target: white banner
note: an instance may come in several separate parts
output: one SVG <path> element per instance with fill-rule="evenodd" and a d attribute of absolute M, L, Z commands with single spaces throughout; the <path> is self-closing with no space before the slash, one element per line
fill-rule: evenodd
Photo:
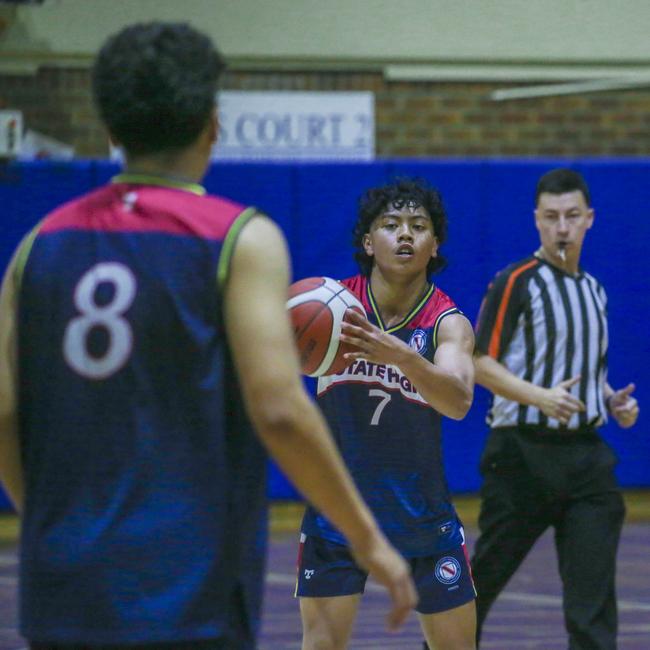
<path fill-rule="evenodd" d="M 278 160 L 372 160 L 374 156 L 374 94 L 370 92 L 294 92 L 284 91 L 254 92 L 224 91 L 217 96 L 221 127 L 219 139 L 213 150 L 212 159 L 233 160 L 269 159 Z"/>

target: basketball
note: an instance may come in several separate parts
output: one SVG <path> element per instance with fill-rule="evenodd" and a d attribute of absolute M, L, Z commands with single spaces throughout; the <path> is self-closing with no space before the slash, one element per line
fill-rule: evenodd
<path fill-rule="evenodd" d="M 355 350 L 354 346 L 340 342 L 341 325 L 350 309 L 356 311 L 365 317 L 365 310 L 361 302 L 340 282 L 328 277 L 311 277 L 296 282 L 290 286 L 287 305 L 299 354 L 302 371 L 305 375 L 316 377 L 341 372 L 351 363 L 343 358 L 344 354 Z"/>

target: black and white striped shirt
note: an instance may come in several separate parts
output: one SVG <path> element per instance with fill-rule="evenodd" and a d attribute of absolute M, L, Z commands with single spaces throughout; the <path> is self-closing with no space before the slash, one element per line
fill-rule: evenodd
<path fill-rule="evenodd" d="M 607 298 L 602 286 L 592 275 L 580 270 L 574 277 L 534 255 L 509 266 L 495 277 L 488 289 L 480 311 L 476 334 L 477 349 L 499 361 L 515 375 L 532 383 L 549 388 L 580 374 L 582 379 L 569 390 L 586 404 L 586 412 L 574 413 L 567 426 L 570 431 L 598 426 L 606 421 L 606 410 L 604 402 L 604 388 L 607 378 Z M 488 418 L 491 428 L 530 425 L 553 429 L 564 429 L 556 419 L 547 417 L 536 407 L 523 405 L 495 394 Z"/>

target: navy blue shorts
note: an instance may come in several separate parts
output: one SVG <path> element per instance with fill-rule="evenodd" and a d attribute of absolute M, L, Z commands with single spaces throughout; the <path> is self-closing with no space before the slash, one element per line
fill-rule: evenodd
<path fill-rule="evenodd" d="M 300 597 L 331 597 L 358 594 L 364 592 L 368 574 L 358 567 L 347 547 L 318 537 L 301 534 L 297 571 L 297 582 L 295 596 Z M 464 543 L 454 549 L 432 556 L 407 558 L 412 572 L 419 598 L 416 611 L 422 614 L 430 614 L 450 610 L 472 601 L 476 595 L 466 549 Z"/>

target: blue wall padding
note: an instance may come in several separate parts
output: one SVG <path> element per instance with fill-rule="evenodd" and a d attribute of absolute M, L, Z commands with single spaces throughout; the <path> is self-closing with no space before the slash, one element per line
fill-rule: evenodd
<path fill-rule="evenodd" d="M 646 432 L 645 419 L 650 403 L 650 339 L 647 325 L 650 321 L 650 160 L 388 160 L 369 163 L 220 163 L 210 168 L 203 182 L 208 190 L 257 207 L 274 218 L 285 232 L 291 250 L 294 279 L 320 274 L 341 278 L 356 272 L 351 243 L 358 198 L 366 189 L 400 176 L 421 177 L 440 189 L 449 215 L 449 238 L 442 250 L 450 264 L 434 281 L 451 296 L 474 323 L 485 287 L 497 270 L 535 250 L 539 242 L 533 220 L 534 188 L 540 175 L 554 166 L 569 165 L 582 172 L 590 186 L 596 215 L 594 227 L 587 237 L 583 255 L 583 266 L 601 280 L 608 292 L 610 308 L 610 383 L 616 388 L 634 380 L 642 411 L 638 424 L 631 430 L 622 430 L 610 422 L 602 432 L 620 457 L 618 475 L 623 487 L 650 486 L 650 435 Z M 21 237 L 53 207 L 109 180 L 120 168 L 108 161 L 83 161 L 61 164 L 42 162 L 3 165 L 0 169 L 0 204 L 3 216 L 0 243 L 0 266 L 4 268 Z M 477 468 L 486 433 L 484 418 L 490 395 L 478 386 L 473 408 L 463 422 L 446 421 L 443 428 L 448 482 L 453 492 L 476 491 L 481 483 Z M 269 493 L 272 498 L 295 498 L 297 493 L 275 466 L 271 465 Z M 313 391 L 314 381 L 307 380 L 308 387 Z"/>
<path fill-rule="evenodd" d="M 0 255 L 0 265 L 4 269 L 18 243 L 30 227 L 34 225 L 50 210 L 73 197 L 86 192 L 94 186 L 93 162 L 77 162 L 73 164 L 55 164 L 43 161 L 26 164 L 0 164 L 0 212 L 1 216 Z"/>

